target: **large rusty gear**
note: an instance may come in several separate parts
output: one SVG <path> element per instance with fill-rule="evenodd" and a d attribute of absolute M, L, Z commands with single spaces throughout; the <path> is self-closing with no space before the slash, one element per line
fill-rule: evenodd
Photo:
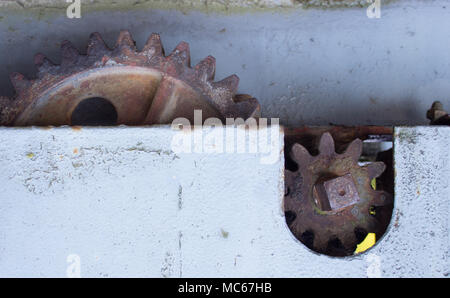
<path fill-rule="evenodd" d="M 384 191 L 374 190 L 371 185 L 372 179 L 379 177 L 386 168 L 384 162 L 376 162 L 361 166 L 357 164 L 362 152 L 362 141 L 358 139 L 354 140 L 342 154 L 336 153 L 333 139 L 330 133 L 324 133 L 320 140 L 318 156 L 311 156 L 307 149 L 297 143 L 292 147 L 291 156 L 298 166 L 297 172 L 285 171 L 286 192 L 284 203 L 286 218 L 289 227 L 295 236 L 307 246 L 317 252 L 335 256 L 344 256 L 353 254 L 358 243 L 362 241 L 368 232 L 376 233 L 378 239 L 384 232 L 389 222 L 385 217 L 376 216 L 377 209 L 382 216 L 381 208 L 391 206 L 393 202 L 391 194 Z"/>
<path fill-rule="evenodd" d="M 94 33 L 90 36 L 86 55 L 81 55 L 70 42 L 64 41 L 61 46 L 62 60 L 61 65 L 56 65 L 40 53 L 35 56 L 35 63 L 38 68 L 38 74 L 36 80 L 29 80 L 21 74 L 15 73 L 10 76 L 16 92 L 14 99 L 0 97 L 0 125 L 13 126 L 28 126 L 32 125 L 43 126 L 76 125 L 93 119 L 83 119 L 83 113 L 108 113 L 108 104 L 116 110 L 116 120 L 114 124 L 134 125 L 169 124 L 178 117 L 183 117 L 193 121 L 195 109 L 202 110 L 203 119 L 214 117 L 221 119 L 242 117 L 241 118 L 259 117 L 260 107 L 257 100 L 248 95 L 236 95 L 239 79 L 235 74 L 217 82 L 213 81 L 215 73 L 215 58 L 209 56 L 192 68 L 190 66 L 190 52 L 188 43 L 181 42 L 170 55 L 165 56 L 159 34 L 152 34 L 141 51 L 137 51 L 134 40 L 129 32 L 124 30 L 120 34 L 113 50 L 107 47 L 100 34 Z M 80 119 L 79 112 L 86 100 L 90 100 L 90 110 L 83 111 Z"/>

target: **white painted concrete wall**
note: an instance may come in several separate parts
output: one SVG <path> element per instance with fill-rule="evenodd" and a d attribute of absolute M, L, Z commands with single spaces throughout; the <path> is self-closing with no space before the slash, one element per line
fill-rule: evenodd
<path fill-rule="evenodd" d="M 449 249 L 448 220 L 450 164 L 448 154 L 450 128 L 396 128 L 396 146 L 397 195 L 393 221 L 387 234 L 376 247 L 363 255 L 347 258 L 332 258 L 315 254 L 294 238 L 285 223 L 282 202 L 284 192 L 282 134 L 278 138 L 276 163 L 261 164 L 261 154 L 174 154 L 169 143 L 176 132 L 167 127 L 151 128 L 121 128 L 74 129 L 69 128 L 47 129 L 0 129 L 0 277 L 30 276 L 63 277 L 74 261 L 67 263 L 67 257 L 73 253 L 80 257 L 81 277 L 143 276 L 148 277 L 317 277 L 414 276 L 443 277 L 449 275 L 448 253 Z"/>

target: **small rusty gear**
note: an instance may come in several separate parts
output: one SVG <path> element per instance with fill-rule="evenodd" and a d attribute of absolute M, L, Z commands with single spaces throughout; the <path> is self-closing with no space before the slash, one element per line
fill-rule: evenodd
<path fill-rule="evenodd" d="M 35 55 L 35 63 L 39 70 L 36 80 L 29 80 L 19 73 L 15 73 L 10 76 L 17 95 L 12 99 L 0 97 L 0 125 L 15 126 L 81 125 L 85 123 L 95 123 L 95 117 L 116 113 L 114 124 L 137 125 L 160 124 L 169 124 L 178 117 L 183 117 L 193 121 L 195 109 L 202 110 L 203 119 L 214 117 L 221 119 L 242 117 L 241 118 L 259 117 L 260 107 L 257 100 L 248 95 L 236 95 L 239 79 L 235 74 L 217 82 L 213 81 L 215 73 L 215 58 L 209 56 L 192 68 L 190 66 L 190 52 L 188 43 L 181 42 L 170 55 L 165 56 L 159 34 L 152 34 L 141 51 L 137 51 L 134 40 L 129 32 L 124 30 L 120 34 L 113 50 L 108 48 L 99 33 L 90 34 L 86 55 L 81 55 L 69 41 L 64 41 L 61 46 L 62 60 L 61 65 L 56 65 L 41 54 Z"/>
<path fill-rule="evenodd" d="M 308 247 L 320 253 L 336 256 L 343 256 L 352 255 L 358 243 L 362 241 L 368 232 L 377 233 L 377 239 L 384 233 L 389 221 L 374 215 L 377 209 L 392 205 L 392 196 L 387 192 L 374 190 L 371 185 L 372 179 L 379 177 L 386 168 L 384 162 L 374 162 L 364 166 L 359 166 L 358 161 L 362 152 L 362 141 L 357 139 L 352 142 L 343 154 L 336 154 L 334 141 L 330 133 L 324 133 L 320 139 L 319 150 L 319 155 L 313 157 L 303 146 L 296 144 L 292 147 L 291 156 L 298 166 L 298 170 L 294 172 L 286 170 L 285 174 L 286 190 L 284 202 L 286 220 L 293 234 Z"/>

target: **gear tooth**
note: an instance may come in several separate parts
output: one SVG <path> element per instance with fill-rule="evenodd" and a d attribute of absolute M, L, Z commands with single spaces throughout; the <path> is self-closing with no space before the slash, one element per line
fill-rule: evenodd
<path fill-rule="evenodd" d="M 190 67 L 190 49 L 189 44 L 185 42 L 180 42 L 176 47 L 173 52 L 169 55 L 168 59 L 172 61 L 175 61 L 180 64 Z"/>
<path fill-rule="evenodd" d="M 203 81 L 211 81 L 214 79 L 216 67 L 216 60 L 213 56 L 208 56 L 208 57 L 199 62 L 195 67 L 195 69 L 199 78 Z"/>
<path fill-rule="evenodd" d="M 9 125 L 10 120 L 8 116 L 8 109 L 11 105 L 11 100 L 7 97 L 0 96 L 0 125 Z"/>
<path fill-rule="evenodd" d="M 371 216 L 369 216 L 366 221 L 362 223 L 360 221 L 359 225 L 369 233 L 371 233 L 376 232 L 378 224 L 378 223 L 375 217 Z"/>
<path fill-rule="evenodd" d="M 152 56 L 164 56 L 164 49 L 161 40 L 160 35 L 155 33 L 152 33 L 148 39 L 142 51 L 144 52 L 148 52 L 153 51 Z"/>
<path fill-rule="evenodd" d="M 236 113 L 235 111 L 233 117 L 243 117 L 244 119 L 255 118 L 259 118 L 260 116 L 261 110 L 259 102 L 254 98 L 252 96 L 243 94 L 239 94 L 239 95 L 234 96 L 233 100 L 235 103 Z"/>
<path fill-rule="evenodd" d="M 1 112 L 11 104 L 11 102 L 10 98 L 2 96 L 0 96 L 0 114 L 1 116 Z"/>
<path fill-rule="evenodd" d="M 40 53 L 39 53 L 35 55 L 34 59 L 34 63 L 38 69 L 39 71 L 47 69 L 55 65 L 54 63 L 49 60 L 46 56 Z"/>
<path fill-rule="evenodd" d="M 435 117 L 435 112 L 438 111 L 444 111 L 444 109 L 443 104 L 439 101 L 434 101 L 430 109 L 427 111 L 426 115 L 427 119 L 428 119 L 432 121 L 436 120 Z"/>
<path fill-rule="evenodd" d="M 134 50 L 135 50 L 136 46 L 135 47 L 135 42 L 132 37 L 131 33 L 127 30 L 121 30 L 118 38 L 116 42 L 116 48 L 128 47 Z"/>
<path fill-rule="evenodd" d="M 284 172 L 285 176 L 285 180 L 288 182 L 294 181 L 294 179 L 296 175 L 296 173 L 286 169 Z"/>
<path fill-rule="evenodd" d="M 376 191 L 376 194 L 371 201 L 372 205 L 377 206 L 384 206 L 389 205 L 393 203 L 393 199 L 391 195 L 388 193 L 384 191 Z"/>
<path fill-rule="evenodd" d="M 14 99 L 2 96 L 0 96 L 0 125 L 3 126 L 12 126 L 14 123 L 14 121 L 18 114 L 22 111 L 23 107 L 19 105 L 17 105 L 18 101 Z"/>
<path fill-rule="evenodd" d="M 17 93 L 19 93 L 23 90 L 27 88 L 29 86 L 30 82 L 23 74 L 15 72 L 10 74 L 10 79 L 13 86 Z"/>
<path fill-rule="evenodd" d="M 363 167 L 368 171 L 368 172 L 370 179 L 378 178 L 378 177 L 382 175 L 382 174 L 386 169 L 386 165 L 382 162 L 373 162 Z"/>
<path fill-rule="evenodd" d="M 312 230 L 314 232 L 314 236 L 313 245 L 314 249 L 320 251 L 318 252 L 324 253 L 326 250 L 328 245 L 329 239 L 328 235 L 322 235 L 318 233 L 316 233 Z"/>
<path fill-rule="evenodd" d="M 79 53 L 77 49 L 70 41 L 66 40 L 62 42 L 61 47 L 62 62 L 60 63 L 63 65 L 67 65 L 74 64 L 78 61 Z"/>
<path fill-rule="evenodd" d="M 294 144 L 291 150 L 291 157 L 297 164 L 299 168 L 303 167 L 309 164 L 312 158 L 312 157 L 306 148 L 301 145 L 296 143 L 297 144 Z"/>
<path fill-rule="evenodd" d="M 223 88 L 228 90 L 233 94 L 235 94 L 237 91 L 239 83 L 239 77 L 236 75 L 232 75 L 218 82 L 214 83 L 214 87 L 217 88 Z"/>
<path fill-rule="evenodd" d="M 335 147 L 333 138 L 329 132 L 327 132 L 323 134 L 320 140 L 319 149 L 320 154 L 328 156 L 331 156 L 335 154 Z"/>
<path fill-rule="evenodd" d="M 353 234 L 343 234 L 341 235 L 340 235 L 339 239 L 341 242 L 344 248 L 347 252 L 354 252 L 356 249 L 358 242 L 355 235 Z"/>
<path fill-rule="evenodd" d="M 285 169 L 284 173 L 285 187 L 285 196 L 290 194 L 292 193 L 292 189 L 290 189 L 290 186 L 293 186 L 295 182 L 295 180 L 297 173 L 289 170 Z M 287 203 L 286 201 L 285 203 Z"/>
<path fill-rule="evenodd" d="M 87 54 L 90 56 L 95 56 L 102 55 L 106 50 L 107 52 L 108 48 L 102 37 L 98 32 L 95 32 L 90 35 L 87 48 Z"/>
<path fill-rule="evenodd" d="M 362 149 L 363 145 L 361 140 L 359 139 L 354 139 L 356 140 L 352 141 L 345 151 L 344 156 L 351 157 L 357 163 L 362 153 Z"/>

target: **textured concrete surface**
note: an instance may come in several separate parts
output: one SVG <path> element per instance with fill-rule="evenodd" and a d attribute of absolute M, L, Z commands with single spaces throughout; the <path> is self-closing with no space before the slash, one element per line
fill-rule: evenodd
<path fill-rule="evenodd" d="M 333 258 L 313 253 L 293 237 L 285 222 L 281 204 L 284 193 L 283 178 L 282 135 L 277 150 L 278 157 L 275 164 L 263 165 L 259 154 L 174 154 L 170 145 L 174 130 L 162 128 L 71 129 L 0 129 L 0 276 L 66 276 L 66 271 L 73 263 L 68 255 L 79 256 L 81 276 L 217 277 L 446 277 L 449 273 L 449 223 L 448 219 L 450 163 L 448 155 L 450 127 L 396 128 L 395 152 L 397 180 L 394 216 L 387 234 L 374 248 L 364 254 L 348 258 Z"/>
<path fill-rule="evenodd" d="M 246 224 L 258 222 L 259 214 L 255 213 L 248 219 L 249 210 L 264 196 L 280 200 L 282 162 L 279 149 L 282 145 L 281 133 L 275 148 L 275 164 L 263 165 L 260 158 L 263 154 L 176 154 L 171 149 L 171 138 L 176 133 L 169 128 L 74 129 L 0 129 L 0 276 L 66 276 L 68 256 L 75 254 L 81 258 L 81 276 L 103 277 L 124 276 L 142 276 L 171 277 L 186 276 L 185 272 L 197 272 L 195 268 L 207 259 L 195 254 L 206 248 L 199 247 L 201 240 L 210 242 L 210 248 L 217 247 L 216 253 L 223 253 L 224 262 L 218 259 L 204 268 L 206 273 L 225 274 L 212 270 L 220 262 L 225 267 L 232 267 L 236 248 L 233 239 L 248 242 L 256 226 L 239 236 Z M 244 227 L 232 223 L 240 213 Z M 283 219 L 278 208 L 274 214 Z M 240 203 L 231 208 L 232 203 Z"/>
<path fill-rule="evenodd" d="M 333 7 L 347 7 L 362 6 L 367 4 L 367 0 L 177 0 L 173 1 L 149 0 L 123 0 L 119 1 L 111 0 L 79 0 L 84 5 L 94 7 L 104 5 L 109 5 L 117 7 L 135 6 L 158 7 L 168 7 L 189 8 L 231 9 L 236 8 L 249 8 L 254 9 L 287 7 L 285 8 L 306 7 L 322 7 L 326 8 Z M 57 8 L 66 6 L 65 1 L 61 0 L 1 0 L 0 7 L 28 8 L 41 7 Z M 392 2 L 392 0 L 384 0 L 384 2 Z"/>
<path fill-rule="evenodd" d="M 378 250 L 380 255 L 394 254 L 392 248 L 397 246 L 398 254 L 402 254 L 401 258 L 386 258 L 386 266 L 392 268 L 391 275 L 402 276 L 414 276 L 421 273 L 425 276 L 448 277 L 450 273 L 450 240 L 449 236 L 450 224 L 449 218 L 450 204 L 450 157 L 449 153 L 450 139 L 450 127 L 400 127 L 395 129 L 395 147 L 396 193 L 395 208 L 391 225 L 391 230 L 383 240 L 390 245 L 380 245 Z"/>
<path fill-rule="evenodd" d="M 366 14 L 366 7 L 338 9 L 303 9 L 295 7 L 284 10 L 258 10 L 255 5 L 249 10 L 203 9 L 199 8 L 186 10 L 154 9 L 144 3 L 122 7 L 118 4 L 96 9 L 82 6 L 82 19 L 67 19 L 64 9 L 53 9 L 45 7 L 26 7 L 15 10 L 0 8 L 0 52 L 8 54 L 0 56 L 0 94 L 14 94 L 7 75 L 14 71 L 22 72 L 32 78 L 36 72 L 32 62 L 34 54 L 41 51 L 56 62 L 60 61 L 59 46 L 64 39 L 70 39 L 81 51 L 85 50 L 89 34 L 94 31 L 100 32 L 110 46 L 114 45 L 120 29 L 130 29 L 140 49 L 152 31 L 160 33 L 168 53 L 182 40 L 190 42 L 193 65 L 210 54 L 217 58 L 217 80 L 235 73 L 241 78 L 240 92 L 252 94 L 260 100 L 265 117 L 279 117 L 282 124 L 290 126 L 339 124 L 354 125 L 376 124 L 383 125 L 408 125 L 429 123 L 424 114 L 434 100 L 439 100 L 450 108 L 450 81 L 448 49 L 450 21 L 450 8 L 445 0 L 427 1 L 412 0 L 381 4 L 381 19 L 369 19 Z"/>

